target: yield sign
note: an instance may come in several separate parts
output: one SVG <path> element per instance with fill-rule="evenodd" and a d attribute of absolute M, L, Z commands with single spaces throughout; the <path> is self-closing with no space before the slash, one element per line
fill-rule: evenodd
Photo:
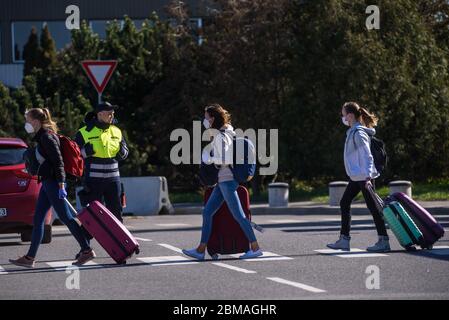
<path fill-rule="evenodd" d="M 118 61 L 114 60 L 105 61 L 97 60 L 99 61 L 91 60 L 86 60 L 81 62 L 83 68 L 87 74 L 92 83 L 99 94 L 102 94 L 116 67 Z"/>

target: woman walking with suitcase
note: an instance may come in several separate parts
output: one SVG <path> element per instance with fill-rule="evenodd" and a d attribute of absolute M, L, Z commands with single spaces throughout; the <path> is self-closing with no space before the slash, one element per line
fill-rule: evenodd
<path fill-rule="evenodd" d="M 205 252 L 212 230 L 212 220 L 213 216 L 225 201 L 234 218 L 239 224 L 250 243 L 250 249 L 239 258 L 246 259 L 258 257 L 263 254 L 256 239 L 250 223 L 246 218 L 236 190 L 240 184 L 235 179 L 232 171 L 229 166 L 232 162 L 232 146 L 235 133 L 230 122 L 230 115 L 222 106 L 215 104 L 210 106 L 206 107 L 205 111 L 203 125 L 207 129 L 211 128 L 216 129 L 212 144 L 213 148 L 213 156 L 206 150 L 203 152 L 202 159 L 204 163 L 220 165 L 218 173 L 218 183 L 214 189 L 203 210 L 203 216 L 202 233 L 199 247 L 188 250 L 183 250 L 184 254 L 199 260 L 203 260 L 205 256 Z"/>
<path fill-rule="evenodd" d="M 372 114 L 354 102 L 346 102 L 342 108 L 342 121 L 345 125 L 351 127 L 347 130 L 344 151 L 344 161 L 346 172 L 350 180 L 346 189 L 340 202 L 341 214 L 341 232 L 339 240 L 326 246 L 332 249 L 350 250 L 350 236 L 351 218 L 350 209 L 353 199 L 362 191 L 366 204 L 372 215 L 374 220 L 378 235 L 378 242 L 374 245 L 367 248 L 367 251 L 374 252 L 386 252 L 390 251 L 389 239 L 381 213 L 375 204 L 375 200 L 372 195 L 368 190 L 371 186 L 374 190 L 374 179 L 380 176 L 376 168 L 371 150 L 371 139 L 375 134 L 375 130 L 373 127 L 377 125 L 378 119 Z"/>
<path fill-rule="evenodd" d="M 84 236 L 80 227 L 73 217 L 64 199 L 68 196 L 65 187 L 65 178 L 64 164 L 60 148 L 60 142 L 58 136 L 54 134 L 58 130 L 57 125 L 52 119 L 48 109 L 34 108 L 27 111 L 25 115 L 26 119 L 25 130 L 30 134 L 35 134 L 33 140 L 37 142 L 36 153 L 36 157 L 40 165 L 37 173 L 39 181 L 42 183 L 37 202 L 33 222 L 33 226 L 31 244 L 27 254 L 15 260 L 8 260 L 14 265 L 33 268 L 35 264 L 35 259 L 38 249 L 43 237 L 45 216 L 50 208 L 53 207 L 61 220 L 68 228 L 79 244 L 81 248 L 80 254 L 74 264 L 81 265 L 91 260 L 95 257 L 95 253 L 91 248 L 88 240 Z"/>

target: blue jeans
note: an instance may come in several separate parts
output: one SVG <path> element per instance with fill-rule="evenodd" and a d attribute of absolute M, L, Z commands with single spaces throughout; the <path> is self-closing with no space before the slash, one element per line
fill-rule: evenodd
<path fill-rule="evenodd" d="M 239 224 L 247 238 L 251 242 L 257 241 L 249 220 L 246 217 L 242 207 L 238 196 L 237 189 L 239 184 L 234 180 L 219 183 L 214 189 L 203 210 L 203 219 L 201 243 L 207 243 L 210 237 L 212 229 L 212 220 L 214 215 L 225 201 L 230 211 L 234 218 Z"/>
<path fill-rule="evenodd" d="M 59 199 L 59 185 L 55 180 L 51 179 L 42 181 L 42 185 L 40 191 L 37 202 L 33 222 L 33 228 L 31 240 L 31 245 L 27 254 L 29 256 L 34 258 L 36 255 L 40 244 L 43 238 L 45 218 L 47 213 L 51 206 L 56 210 L 59 218 L 68 228 L 79 244 L 83 251 L 90 249 L 90 244 L 83 234 L 81 228 L 75 220 L 66 203 L 63 199 Z"/>

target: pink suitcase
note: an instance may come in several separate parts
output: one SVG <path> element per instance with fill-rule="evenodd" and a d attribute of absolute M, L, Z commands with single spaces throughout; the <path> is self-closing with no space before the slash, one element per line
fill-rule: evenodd
<path fill-rule="evenodd" d="M 139 254 L 139 244 L 129 231 L 125 227 L 107 208 L 97 201 L 91 201 L 77 216 L 86 230 L 94 237 L 111 257 L 116 262 L 119 264 L 125 264 L 127 259 L 131 257 L 134 253 Z M 76 213 L 76 210 L 69 203 L 69 207 Z"/>
<path fill-rule="evenodd" d="M 425 248 L 432 249 L 434 243 L 440 239 L 444 234 L 444 229 L 429 212 L 416 202 L 405 194 L 400 192 L 399 192 L 392 195 L 404 208 L 410 216 L 414 221 L 420 230 L 423 234 L 424 238 L 424 245 L 421 247 Z"/>

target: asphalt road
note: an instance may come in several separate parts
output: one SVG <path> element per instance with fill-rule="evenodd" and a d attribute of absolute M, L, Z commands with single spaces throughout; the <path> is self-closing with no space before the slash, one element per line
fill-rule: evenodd
<path fill-rule="evenodd" d="M 35 269 L 18 268 L 8 263 L 8 258 L 15 258 L 27 252 L 28 244 L 21 244 L 18 235 L 0 235 L 0 299 L 181 299 L 192 300 L 215 299 L 261 299 L 265 300 L 294 299 L 449 299 L 449 232 L 430 251 L 405 252 L 390 233 L 393 252 L 381 255 L 367 254 L 364 250 L 376 241 L 376 233 L 370 216 L 357 216 L 353 217 L 352 249 L 350 253 L 320 251 L 326 249 L 326 243 L 336 240 L 339 232 L 339 217 L 322 215 L 316 216 L 291 215 L 287 216 L 271 215 L 257 215 L 252 217 L 255 222 L 265 227 L 265 233 L 256 233 L 262 248 L 266 253 L 264 257 L 250 261 L 242 261 L 232 256 L 221 256 L 219 261 L 206 260 L 202 262 L 196 262 L 182 255 L 178 249 L 195 247 L 199 239 L 201 218 L 198 214 L 177 216 L 127 217 L 125 223 L 140 242 L 142 252 L 129 260 L 128 264 L 117 267 L 97 243 L 93 244 L 98 257 L 92 265 L 81 267 L 79 271 L 64 268 L 78 250 L 76 242 L 64 226 L 55 227 L 53 242 L 40 248 Z M 437 219 L 449 230 L 449 215 L 437 215 Z"/>

